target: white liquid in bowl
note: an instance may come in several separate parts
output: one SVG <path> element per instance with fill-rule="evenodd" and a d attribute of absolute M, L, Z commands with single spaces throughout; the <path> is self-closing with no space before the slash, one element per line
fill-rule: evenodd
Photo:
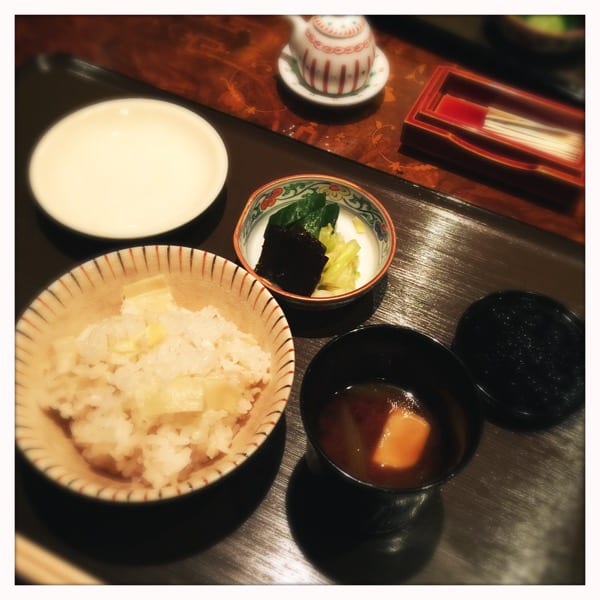
<path fill-rule="evenodd" d="M 70 114 L 55 125 L 41 138 L 32 155 L 29 172 L 31 188 L 40 206 L 52 217 L 66 226 L 85 234 L 111 238 L 136 238 L 165 232 L 187 223 L 202 213 L 217 197 L 225 181 L 228 164 L 226 149 L 219 135 L 210 124 L 193 112 L 175 104 L 152 99 L 132 98 L 99 103 Z"/>

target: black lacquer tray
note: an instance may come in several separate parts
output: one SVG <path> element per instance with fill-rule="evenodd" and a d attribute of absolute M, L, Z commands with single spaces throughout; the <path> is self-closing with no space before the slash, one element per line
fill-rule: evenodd
<path fill-rule="evenodd" d="M 184 228 L 143 242 L 181 244 L 201 248 L 235 260 L 232 239 L 234 225 L 250 192 L 273 178 L 303 172 L 322 172 L 351 179 L 377 196 L 393 217 L 398 238 L 397 252 L 386 279 L 369 295 L 347 307 L 317 314 L 285 308 L 295 337 L 297 357 L 296 379 L 286 414 L 272 438 L 238 474 L 205 493 L 155 507 L 111 507 L 76 498 L 49 484 L 16 455 L 15 530 L 105 582 L 116 584 L 235 584 L 316 583 L 453 584 L 584 583 L 584 441 L 585 425 L 583 408 L 552 430 L 521 432 L 486 423 L 478 453 L 464 471 L 431 499 L 417 518 L 401 531 L 378 539 L 330 532 L 320 518 L 318 492 L 303 460 L 306 441 L 299 418 L 298 393 L 304 370 L 318 349 L 332 336 L 364 323 L 394 323 L 420 329 L 450 347 L 460 315 L 478 298 L 500 289 L 524 289 L 550 295 L 584 319 L 584 248 L 572 242 L 495 215 L 311 147 L 68 56 L 42 56 L 18 69 L 16 81 L 16 202 L 15 206 L 16 310 L 18 315 L 43 287 L 77 263 L 129 243 L 101 241 L 78 236 L 49 221 L 35 206 L 27 184 L 27 161 L 38 136 L 59 117 L 86 104 L 115 97 L 146 96 L 175 101 L 199 113 L 213 124 L 226 142 L 230 163 L 227 185 L 212 209 Z"/>

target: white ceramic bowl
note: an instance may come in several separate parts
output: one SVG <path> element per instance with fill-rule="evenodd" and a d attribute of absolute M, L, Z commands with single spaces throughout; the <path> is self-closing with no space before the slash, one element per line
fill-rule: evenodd
<path fill-rule="evenodd" d="M 219 480 L 239 467 L 262 445 L 274 428 L 285 409 L 293 382 L 295 359 L 293 338 L 282 310 L 269 291 L 250 274 L 226 259 L 201 250 L 175 246 L 141 246 L 113 252 L 88 261 L 60 277 L 39 294 L 18 320 L 16 330 L 16 441 L 18 447 L 33 466 L 57 483 L 77 493 L 112 502 L 145 502 L 175 497 L 199 490 Z M 184 482 L 160 488 L 152 488 L 142 483 L 133 483 L 93 469 L 76 448 L 63 427 L 40 407 L 40 396 L 46 382 L 44 368 L 51 344 L 57 338 L 80 332 L 85 326 L 107 316 L 119 313 L 124 285 L 159 274 L 164 276 L 177 304 L 195 311 L 206 305 L 213 305 L 240 329 L 253 335 L 263 349 L 271 355 L 271 380 L 254 403 L 248 418 L 234 437 L 230 452 L 197 469 Z"/>
<path fill-rule="evenodd" d="M 292 305 L 308 309 L 321 309 L 338 307 L 348 304 L 370 291 L 385 275 L 394 257 L 396 246 L 396 238 L 394 226 L 390 216 L 379 200 L 359 186 L 345 179 L 323 174 L 300 174 L 277 179 L 261 187 L 251 194 L 235 228 L 233 240 L 235 251 L 242 266 L 256 277 L 277 296 Z M 258 275 L 255 270 L 262 248 L 265 229 L 269 216 L 286 205 L 296 201 L 312 191 L 325 192 L 327 200 L 340 203 L 340 211 L 336 228 L 347 240 L 356 239 L 360 245 L 359 262 L 360 275 L 355 289 L 346 293 L 325 297 L 304 296 L 286 291 L 270 281 Z M 356 217 L 362 224 L 363 233 L 358 233 L 353 222 Z"/>
<path fill-rule="evenodd" d="M 134 97 L 99 102 L 74 111 L 57 122 L 40 138 L 33 151 L 29 166 L 29 181 L 33 195 L 41 208 L 52 218 L 68 228 L 87 235 L 111 239 L 138 239 L 167 232 L 188 223 L 201 214 L 214 202 L 224 185 L 228 168 L 228 157 L 224 143 L 215 128 L 197 113 L 177 104 L 155 99 Z"/>

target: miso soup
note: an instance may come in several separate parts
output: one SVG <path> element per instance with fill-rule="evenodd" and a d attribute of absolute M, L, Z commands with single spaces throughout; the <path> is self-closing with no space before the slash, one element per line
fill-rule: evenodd
<path fill-rule="evenodd" d="M 338 392 L 326 402 L 318 417 L 317 426 L 317 436 L 322 449 L 334 463 L 354 477 L 366 482 L 387 487 L 416 487 L 433 481 L 444 466 L 444 452 L 441 428 L 438 418 L 425 404 L 409 391 L 385 382 L 352 385 Z"/>

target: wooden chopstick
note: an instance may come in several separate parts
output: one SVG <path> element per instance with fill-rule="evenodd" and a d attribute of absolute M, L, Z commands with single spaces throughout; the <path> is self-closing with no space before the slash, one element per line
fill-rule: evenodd
<path fill-rule="evenodd" d="M 583 147 L 583 136 L 576 132 L 539 122 L 493 107 L 489 107 L 484 123 L 484 129 L 501 136 L 566 160 L 574 161 L 582 157 Z"/>
<path fill-rule="evenodd" d="M 18 576 L 29 582 L 39 584 L 78 584 L 97 585 L 103 582 L 25 537 L 21 534 L 17 533 L 15 537 L 15 570 Z"/>

